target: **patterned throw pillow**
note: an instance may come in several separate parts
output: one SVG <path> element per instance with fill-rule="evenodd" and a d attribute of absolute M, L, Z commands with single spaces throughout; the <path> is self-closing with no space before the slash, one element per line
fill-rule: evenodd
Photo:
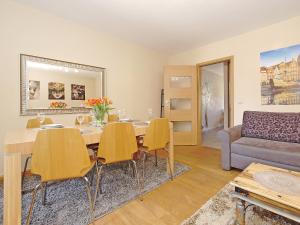
<path fill-rule="evenodd" d="M 300 113 L 289 113 L 269 112 L 249 111 L 245 111 L 243 116 L 242 133 L 242 137 L 249 137 L 265 139 L 277 141 L 286 142 L 300 143 Z"/>

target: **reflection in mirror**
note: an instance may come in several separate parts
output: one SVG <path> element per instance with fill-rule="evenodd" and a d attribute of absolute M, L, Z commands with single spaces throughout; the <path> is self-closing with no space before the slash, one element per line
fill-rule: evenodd
<path fill-rule="evenodd" d="M 35 114 L 39 112 L 43 112 L 48 114 L 61 113 L 71 113 L 88 112 L 89 110 L 84 103 L 86 99 L 104 96 L 105 92 L 104 87 L 104 68 L 89 66 L 49 59 L 25 55 L 21 55 L 21 114 L 26 115 Z"/>

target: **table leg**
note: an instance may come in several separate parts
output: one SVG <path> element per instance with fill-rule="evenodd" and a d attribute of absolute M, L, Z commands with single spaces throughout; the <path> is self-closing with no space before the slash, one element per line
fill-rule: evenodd
<path fill-rule="evenodd" d="M 4 216 L 3 220 L 5 225 L 13 225 L 11 224 L 17 225 L 21 224 L 21 153 L 5 153 L 4 156 L 4 212 Z"/>
<path fill-rule="evenodd" d="M 173 176 L 174 174 L 174 149 L 173 134 L 173 123 L 170 123 L 170 142 L 168 147 L 169 147 L 168 151 L 170 164 L 170 169 L 169 168 L 168 164 L 167 166 L 167 170 L 169 174 L 171 172 L 169 171 L 171 168 Z"/>
<path fill-rule="evenodd" d="M 240 199 L 237 199 L 236 206 L 236 225 L 245 225 L 245 201 Z"/>

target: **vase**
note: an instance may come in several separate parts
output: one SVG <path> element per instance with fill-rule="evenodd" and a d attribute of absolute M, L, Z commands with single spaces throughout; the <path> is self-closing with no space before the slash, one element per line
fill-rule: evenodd
<path fill-rule="evenodd" d="M 95 107 L 93 109 L 95 118 L 96 120 L 96 126 L 99 127 L 103 127 L 104 123 L 104 120 L 106 112 L 98 109 L 99 108 Z"/>

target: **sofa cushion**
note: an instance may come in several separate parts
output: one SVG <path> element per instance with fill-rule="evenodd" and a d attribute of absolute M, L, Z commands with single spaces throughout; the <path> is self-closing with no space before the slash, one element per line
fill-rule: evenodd
<path fill-rule="evenodd" d="M 288 113 L 268 112 L 246 111 L 244 112 L 243 121 L 241 135 L 244 137 L 262 138 L 263 139 L 286 142 L 300 143 L 300 113 Z"/>
<path fill-rule="evenodd" d="M 237 154 L 260 159 L 267 160 L 271 161 L 300 167 L 300 144 L 295 143 L 281 142 L 255 138 L 242 137 L 232 143 L 231 148 L 231 152 Z"/>

